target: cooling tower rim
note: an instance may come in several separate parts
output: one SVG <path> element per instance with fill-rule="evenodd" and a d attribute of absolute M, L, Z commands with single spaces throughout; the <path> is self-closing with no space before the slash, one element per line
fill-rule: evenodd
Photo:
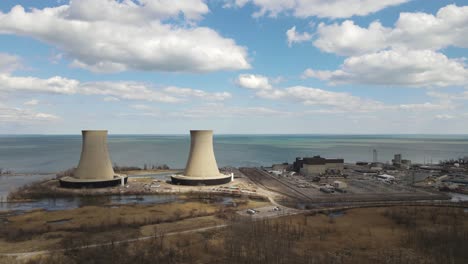
<path fill-rule="evenodd" d="M 233 176 L 220 173 L 221 174 L 210 176 L 188 176 L 180 174 L 176 175 L 171 175 L 172 178 L 182 179 L 189 180 L 198 180 L 202 179 L 205 180 L 209 180 L 214 179 L 212 180 L 219 179 L 230 178 Z"/>
<path fill-rule="evenodd" d="M 66 176 L 60 179 L 60 181 L 67 182 L 79 183 L 81 182 L 85 183 L 94 182 L 96 183 L 101 182 L 109 182 L 117 180 L 121 180 L 122 176 L 124 178 L 128 178 L 128 175 L 118 174 L 114 174 L 113 178 L 111 179 L 94 179 L 96 178 L 90 179 L 80 179 L 70 176 Z"/>
<path fill-rule="evenodd" d="M 190 133 L 213 133 L 213 130 L 190 130 Z"/>
<path fill-rule="evenodd" d="M 104 188 L 113 187 L 117 186 L 122 185 L 122 180 L 125 185 L 128 181 L 128 176 L 126 175 L 122 177 L 114 174 L 114 178 L 110 180 L 87 179 L 78 179 L 70 176 L 64 177 L 59 180 L 60 186 L 60 187 L 65 188 Z"/>
<path fill-rule="evenodd" d="M 94 132 L 95 133 L 108 133 L 108 130 L 100 130 L 86 129 L 87 130 L 82 130 L 82 133 Z"/>
<path fill-rule="evenodd" d="M 217 176 L 207 177 L 193 177 L 181 175 L 173 175 L 171 176 L 171 180 L 172 184 L 181 185 L 195 186 L 202 185 L 219 185 L 226 184 L 232 181 L 232 175 L 227 175 L 221 174 Z"/>

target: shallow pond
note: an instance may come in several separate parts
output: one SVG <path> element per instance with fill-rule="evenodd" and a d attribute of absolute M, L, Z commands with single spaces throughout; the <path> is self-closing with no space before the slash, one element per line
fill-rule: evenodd
<path fill-rule="evenodd" d="M 91 205 L 101 206 L 105 205 L 114 206 L 124 205 L 137 203 L 140 204 L 158 204 L 174 202 L 179 200 L 178 195 L 143 195 L 121 196 L 114 196 L 84 197 L 54 198 L 56 199 L 41 199 L 36 201 L 16 203 L 0 203 L 0 211 L 6 211 L 10 210 L 15 211 L 27 211 L 35 209 L 44 209 L 49 211 L 64 210 L 72 209 L 84 206 L 93 206 Z"/>
<path fill-rule="evenodd" d="M 22 212 L 37 209 L 42 209 L 50 211 L 65 210 L 72 209 L 84 206 L 104 206 L 117 207 L 123 205 L 138 203 L 139 204 L 159 204 L 175 202 L 184 202 L 178 195 L 119 195 L 103 196 L 81 197 L 55 198 L 47 198 L 29 202 L 7 203 L 6 200 L 8 193 L 22 186 L 43 180 L 55 178 L 55 174 L 48 174 L 46 175 L 29 175 L 7 176 L 0 176 L 0 212 L 11 211 Z M 163 173 L 158 173 L 142 175 L 129 175 L 129 177 L 134 178 L 142 177 L 163 180 L 169 180 L 171 175 L 175 173 L 171 172 L 165 172 Z M 221 196 L 214 200 L 206 201 L 208 202 L 226 205 L 230 205 L 234 204 L 233 197 Z"/>
<path fill-rule="evenodd" d="M 57 210 L 64 210 L 77 208 L 82 206 L 95 205 L 122 205 L 135 203 L 144 204 L 153 204 L 174 202 L 180 199 L 175 195 L 143 195 L 121 196 L 117 195 L 111 196 L 87 197 L 52 198 L 42 199 L 30 202 L 12 203 L 6 203 L 7 196 L 12 191 L 25 185 L 44 180 L 55 178 L 55 174 L 48 174 L 44 175 L 39 174 L 35 175 L 22 175 L 0 176 L 0 211 L 6 211 L 10 210 L 15 211 L 26 211 L 36 209 L 43 209 L 52 211 Z M 157 174 L 141 175 L 130 175 L 130 177 L 147 177 L 164 180 L 169 177 L 172 173 L 155 173 Z"/>
<path fill-rule="evenodd" d="M 334 211 L 332 212 L 331 212 L 327 215 L 331 218 L 337 218 L 345 215 L 345 211 Z"/>

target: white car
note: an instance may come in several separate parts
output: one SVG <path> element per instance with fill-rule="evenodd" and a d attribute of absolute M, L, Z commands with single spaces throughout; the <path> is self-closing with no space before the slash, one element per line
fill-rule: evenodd
<path fill-rule="evenodd" d="M 246 212 L 251 215 L 253 215 L 257 213 L 256 210 L 252 209 L 247 209 L 247 211 Z"/>

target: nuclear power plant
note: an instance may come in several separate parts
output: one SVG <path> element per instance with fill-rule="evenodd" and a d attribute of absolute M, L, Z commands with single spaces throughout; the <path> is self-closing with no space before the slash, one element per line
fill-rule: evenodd
<path fill-rule="evenodd" d="M 68 188 L 80 188 L 84 187 L 91 188 L 98 188 L 114 186 L 126 183 L 128 178 L 127 176 L 115 174 L 112 165 L 109 155 L 107 145 L 107 130 L 82 130 L 82 150 L 80 160 L 78 166 L 72 176 L 64 177 L 60 179 L 60 186 Z"/>
<path fill-rule="evenodd" d="M 190 130 L 191 139 L 191 143 L 188 161 L 183 175 L 175 175 L 171 176 L 172 182 L 173 184 L 188 185 L 216 185 L 228 183 L 232 180 L 232 175 L 225 175 L 220 173 L 216 161 L 213 148 L 213 130 Z"/>

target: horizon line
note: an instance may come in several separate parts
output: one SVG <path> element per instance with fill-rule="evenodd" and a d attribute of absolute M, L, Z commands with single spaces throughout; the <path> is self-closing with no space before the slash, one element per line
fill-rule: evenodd
<path fill-rule="evenodd" d="M 239 135 L 268 136 L 396 136 L 461 136 L 468 136 L 468 133 L 464 134 L 460 133 L 437 133 L 439 134 L 431 133 L 348 133 L 350 134 L 342 133 L 215 133 L 214 136 L 218 135 L 224 135 L 235 136 Z M 81 135 L 81 133 L 27 133 L 16 134 L 0 133 L 0 136 L 68 136 Z M 124 133 L 110 133 L 107 135 L 114 136 L 124 135 L 147 136 L 187 136 L 191 134 L 187 133 Z"/>

